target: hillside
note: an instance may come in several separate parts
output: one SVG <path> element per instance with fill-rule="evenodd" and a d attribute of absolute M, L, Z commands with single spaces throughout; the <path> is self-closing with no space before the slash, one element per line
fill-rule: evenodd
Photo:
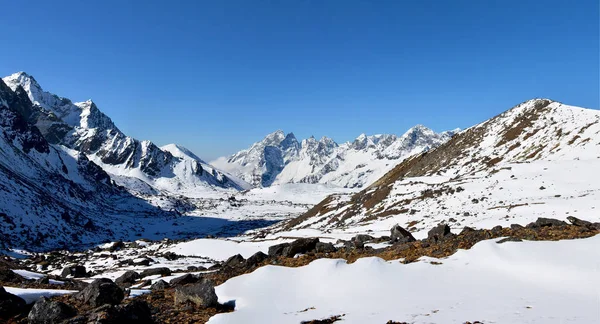
<path fill-rule="evenodd" d="M 523 103 L 491 119 L 460 132 L 436 149 L 408 158 L 367 188 L 355 194 L 330 196 L 306 214 L 285 224 L 284 230 L 296 230 L 304 228 L 330 229 L 351 227 L 358 230 L 390 228 L 396 222 L 417 232 L 443 221 L 454 227 L 494 225 L 501 223 L 526 223 L 538 217 L 555 217 L 563 219 L 570 215 L 599 218 L 596 203 L 600 195 L 600 179 L 597 170 L 600 166 L 600 112 L 566 105 L 546 99 L 535 99 Z"/>

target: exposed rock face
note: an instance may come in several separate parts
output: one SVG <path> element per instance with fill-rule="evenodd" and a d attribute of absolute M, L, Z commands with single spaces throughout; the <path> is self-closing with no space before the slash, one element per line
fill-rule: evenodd
<path fill-rule="evenodd" d="M 246 261 L 240 254 L 236 254 L 225 261 L 223 265 L 224 268 L 239 268 L 244 266 Z"/>
<path fill-rule="evenodd" d="M 169 268 L 163 267 L 157 267 L 159 268 L 155 268 L 147 269 L 145 270 L 140 273 L 140 277 L 142 278 L 155 275 L 167 276 L 171 275 L 171 271 Z"/>
<path fill-rule="evenodd" d="M 336 251 L 337 250 L 333 244 L 331 243 L 318 242 L 315 247 L 315 251 L 318 253 L 331 253 Z"/>
<path fill-rule="evenodd" d="M 428 233 L 428 240 L 432 241 L 433 242 L 437 242 L 443 240 L 448 237 L 452 235 L 450 227 L 446 224 L 441 224 L 431 229 Z"/>
<path fill-rule="evenodd" d="M 175 288 L 175 293 L 174 297 L 175 301 L 175 304 L 179 304 L 183 303 L 190 302 L 194 304 L 199 307 L 203 307 L 203 308 L 216 306 L 218 303 L 218 298 L 215 292 L 214 285 L 211 281 L 207 280 L 202 280 L 201 282 L 187 285 L 183 286 L 179 286 Z"/>
<path fill-rule="evenodd" d="M 86 277 L 88 276 L 86 270 L 87 269 L 83 266 L 78 265 L 74 266 L 69 266 L 64 268 L 61 274 L 62 277 L 65 278 L 69 276 L 73 276 L 75 278 L 81 278 Z"/>
<path fill-rule="evenodd" d="M 129 287 L 139 279 L 140 279 L 140 275 L 136 272 L 132 270 L 129 270 L 125 272 L 125 273 L 115 280 L 115 283 L 120 286 L 125 287 Z"/>
<path fill-rule="evenodd" d="M 15 295 L 8 293 L 4 288 L 0 286 L 0 319 L 7 319 L 14 315 L 18 314 L 23 311 L 26 305 L 25 301 L 21 298 Z"/>
<path fill-rule="evenodd" d="M 42 297 L 34 304 L 28 316 L 28 322 L 34 324 L 48 324 L 57 323 L 75 316 L 77 312 L 74 308 L 68 305 L 61 302 L 52 301 L 48 298 Z"/>
<path fill-rule="evenodd" d="M 411 242 L 415 241 L 415 239 L 411 233 L 397 224 L 393 227 L 392 227 L 390 231 L 391 233 L 390 237 L 392 242 L 399 242 L 403 243 L 407 242 Z"/>
<path fill-rule="evenodd" d="M 161 279 L 162 280 L 159 280 L 153 284 L 151 286 L 151 290 L 162 290 L 166 289 L 170 287 L 169 283 Z"/>
<path fill-rule="evenodd" d="M 540 227 L 557 226 L 564 226 L 568 224 L 566 222 L 555 219 L 545 218 L 539 218 L 534 222 L 529 224 L 525 227 L 532 228 Z"/>
<path fill-rule="evenodd" d="M 117 305 L 124 299 L 124 291 L 110 279 L 101 278 L 95 280 L 88 286 L 80 292 L 75 295 L 75 297 L 81 300 L 86 304 L 88 304 L 93 307 L 98 307 L 104 305 L 104 304 Z"/>
<path fill-rule="evenodd" d="M 199 282 L 200 278 L 194 275 L 190 274 L 185 274 L 185 275 L 172 279 L 169 283 L 170 286 L 174 287 L 176 286 Z"/>
<path fill-rule="evenodd" d="M 251 267 L 257 266 L 258 265 L 262 262 L 268 258 L 268 255 L 262 252 L 263 251 L 258 251 L 247 259 L 246 262 L 246 266 Z"/>

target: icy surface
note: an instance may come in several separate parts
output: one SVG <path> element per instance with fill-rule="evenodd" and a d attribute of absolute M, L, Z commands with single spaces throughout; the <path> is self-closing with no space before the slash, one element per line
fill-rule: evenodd
<path fill-rule="evenodd" d="M 42 297 L 46 297 L 59 296 L 61 295 L 77 293 L 77 291 L 69 290 L 47 289 L 20 288 L 10 287 L 4 287 L 6 291 L 10 293 L 18 296 L 25 300 L 26 303 L 29 304 L 33 303 Z"/>

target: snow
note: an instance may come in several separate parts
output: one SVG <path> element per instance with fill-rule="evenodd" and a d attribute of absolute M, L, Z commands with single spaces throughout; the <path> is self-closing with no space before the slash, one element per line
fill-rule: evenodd
<path fill-rule="evenodd" d="M 235 312 L 216 315 L 207 322 L 212 324 L 235 323 L 292 323 L 344 314 L 342 323 L 384 323 L 390 320 L 418 323 L 463 323 L 467 321 L 480 321 L 486 323 L 592 323 L 598 320 L 598 297 L 600 282 L 598 271 L 600 236 L 585 239 L 551 242 L 511 242 L 499 244 L 494 240 L 480 242 L 469 250 L 462 250 L 446 259 L 422 258 L 420 262 L 408 264 L 376 258 L 363 258 L 350 265 L 343 260 L 321 259 L 299 268 L 288 268 L 276 266 L 265 266 L 251 273 L 234 278 L 215 288 L 221 304 L 235 299 Z M 431 264 L 432 260 L 443 264 Z"/>
<path fill-rule="evenodd" d="M 205 239 L 199 239 L 177 244 L 168 250 L 167 251 L 187 256 L 201 256 L 216 260 L 220 260 L 222 261 L 236 254 L 241 254 L 245 259 L 260 251 L 267 253 L 270 246 L 292 240 L 287 240 L 248 242 L 238 242 L 227 240 Z"/>
<path fill-rule="evenodd" d="M 69 290 L 45 289 L 20 288 L 10 287 L 5 287 L 3 288 L 10 293 L 18 296 L 25 300 L 26 303 L 29 304 L 33 303 L 42 297 L 46 297 L 59 296 L 61 295 L 77 293 L 79 291 Z"/>

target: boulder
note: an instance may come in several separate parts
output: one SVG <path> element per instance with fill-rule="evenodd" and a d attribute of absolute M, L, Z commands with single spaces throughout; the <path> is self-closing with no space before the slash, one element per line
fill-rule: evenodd
<path fill-rule="evenodd" d="M 171 271 L 169 268 L 163 267 L 158 267 L 160 268 L 155 268 L 147 269 L 143 271 L 140 273 L 140 277 L 143 278 L 148 276 L 159 275 L 163 276 L 167 276 L 171 275 Z"/>
<path fill-rule="evenodd" d="M 175 287 L 174 300 L 176 305 L 188 302 L 195 304 L 196 306 L 204 308 L 209 307 L 213 307 L 218 305 L 218 298 L 215 291 L 213 282 L 205 279 L 197 283 L 181 286 Z"/>
<path fill-rule="evenodd" d="M 24 310 L 26 306 L 26 302 L 21 298 L 17 296 L 7 292 L 4 288 L 0 286 L 0 319 L 7 319 L 15 315 L 20 313 Z"/>
<path fill-rule="evenodd" d="M 251 256 L 246 260 L 246 264 L 248 267 L 252 267 L 257 266 L 261 263 L 268 258 L 268 255 L 262 252 L 263 251 L 259 251 L 257 252 Z"/>
<path fill-rule="evenodd" d="M 592 225 L 592 223 L 591 222 L 582 220 L 577 218 L 573 216 L 568 216 L 567 219 L 572 224 L 576 226 L 584 227 L 588 227 Z"/>
<path fill-rule="evenodd" d="M 533 228 L 548 227 L 555 226 L 553 227 L 559 226 L 557 227 L 568 225 L 566 222 L 555 219 L 547 218 L 543 218 L 539 217 L 536 221 L 531 223 L 526 226 L 528 228 Z"/>
<path fill-rule="evenodd" d="M 498 235 L 502 234 L 502 226 L 498 225 L 494 227 L 491 230 L 491 231 L 494 235 Z"/>
<path fill-rule="evenodd" d="M 334 244 L 330 243 L 320 242 L 318 242 L 315 247 L 315 251 L 318 253 L 331 253 L 336 252 L 337 249 L 335 248 Z"/>
<path fill-rule="evenodd" d="M 132 270 L 129 270 L 115 280 L 115 283 L 120 286 L 124 287 L 128 287 L 130 286 L 137 281 L 140 277 L 140 275 L 136 272 Z"/>
<path fill-rule="evenodd" d="M 4 268 L 5 269 L 0 269 L 0 281 L 3 282 L 12 282 L 17 283 L 23 281 L 23 278 L 12 271 L 12 270 Z"/>
<path fill-rule="evenodd" d="M 110 279 L 102 278 L 95 280 L 80 292 L 75 295 L 76 298 L 93 307 L 101 306 L 105 304 L 116 305 L 122 301 L 124 297 L 124 291 Z"/>
<path fill-rule="evenodd" d="M 432 241 L 433 242 L 437 242 L 442 240 L 452 235 L 450 227 L 446 224 L 441 224 L 428 231 L 428 240 Z"/>
<path fill-rule="evenodd" d="M 151 285 L 151 290 L 162 290 L 166 289 L 170 287 L 169 283 L 168 283 L 163 280 L 158 280 L 158 281 Z"/>
<path fill-rule="evenodd" d="M 476 230 L 470 227 L 466 226 L 465 226 L 462 231 L 461 231 L 459 235 L 466 235 L 464 234 L 475 232 Z"/>
<path fill-rule="evenodd" d="M 224 268 L 240 268 L 244 266 L 246 261 L 240 254 L 236 254 L 225 261 L 223 265 Z"/>
<path fill-rule="evenodd" d="M 188 273 L 182 276 L 173 279 L 169 282 L 170 286 L 174 287 L 179 285 L 183 285 L 193 283 L 195 283 L 199 281 L 198 277 Z"/>
<path fill-rule="evenodd" d="M 79 278 L 88 277 L 87 272 L 85 267 L 80 265 L 76 265 L 74 266 L 69 266 L 64 268 L 61 274 L 61 277 L 65 278 L 69 276 L 70 275 L 74 277 L 75 278 Z"/>
<path fill-rule="evenodd" d="M 77 312 L 74 308 L 64 303 L 51 300 L 45 297 L 43 297 L 36 301 L 28 315 L 28 322 L 32 324 L 45 324 L 58 323 L 75 316 Z"/>
<path fill-rule="evenodd" d="M 292 242 L 286 247 L 283 250 L 282 255 L 288 257 L 293 257 L 297 254 L 303 254 L 311 251 L 315 249 L 316 245 L 320 240 L 317 238 L 301 238 Z"/>
<path fill-rule="evenodd" d="M 146 301 L 135 299 L 130 302 L 124 305 L 117 306 L 117 323 L 153 323 L 152 314 L 150 307 Z"/>
<path fill-rule="evenodd" d="M 275 245 L 274 245 L 268 248 L 268 255 L 271 257 L 281 256 L 283 253 L 284 249 L 290 245 L 290 243 L 283 243 Z"/>
<path fill-rule="evenodd" d="M 411 233 L 397 224 L 396 225 L 392 227 L 390 231 L 391 233 L 390 238 L 392 242 L 399 242 L 403 243 L 416 241 L 416 240 Z"/>
<path fill-rule="evenodd" d="M 371 236 L 366 234 L 358 234 L 351 239 L 352 242 L 359 242 L 363 244 L 368 242 L 374 239 L 375 238 Z"/>
<path fill-rule="evenodd" d="M 522 225 L 518 224 L 512 224 L 511 223 L 510 228 L 514 230 L 524 229 L 524 227 Z"/>

